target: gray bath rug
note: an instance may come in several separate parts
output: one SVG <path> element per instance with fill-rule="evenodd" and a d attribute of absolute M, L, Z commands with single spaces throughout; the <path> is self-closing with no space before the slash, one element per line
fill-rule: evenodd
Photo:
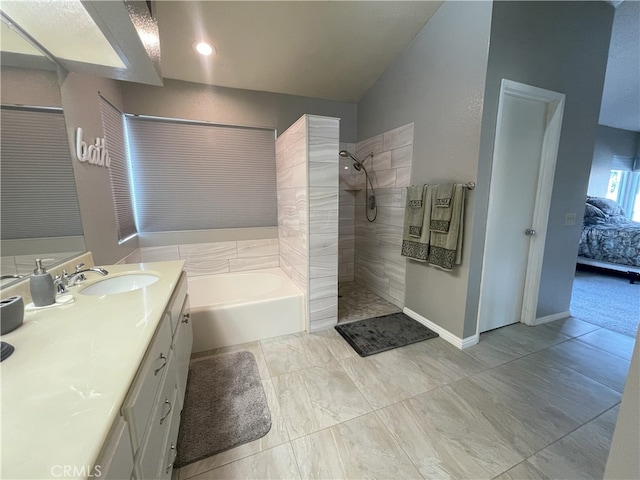
<path fill-rule="evenodd" d="M 175 464 L 178 468 L 260 438 L 268 433 L 271 427 L 271 418 L 255 358 L 252 353 L 244 351 L 217 356 L 194 362 L 190 366 L 178 440 Z"/>
<path fill-rule="evenodd" d="M 439 335 L 403 313 L 395 313 L 380 317 L 372 318 L 336 326 L 335 328 L 362 358 L 367 356 L 436 337 Z"/>

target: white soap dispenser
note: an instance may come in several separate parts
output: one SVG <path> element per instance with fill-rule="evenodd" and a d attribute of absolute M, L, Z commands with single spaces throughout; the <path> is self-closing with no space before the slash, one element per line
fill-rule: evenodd
<path fill-rule="evenodd" d="M 34 306 L 39 307 L 51 305 L 55 302 L 55 288 L 53 279 L 49 273 L 48 274 L 42 264 L 42 259 L 39 258 L 35 260 L 36 268 L 30 278 L 30 290 L 31 296 Z"/>

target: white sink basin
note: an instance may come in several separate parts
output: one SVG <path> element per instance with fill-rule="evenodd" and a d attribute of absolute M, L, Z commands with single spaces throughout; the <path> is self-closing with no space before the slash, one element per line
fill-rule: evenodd
<path fill-rule="evenodd" d="M 156 275 L 147 273 L 131 273 L 104 279 L 90 285 L 81 289 L 78 293 L 85 295 L 89 295 L 98 296 L 128 292 L 144 288 L 156 282 L 160 278 Z"/>

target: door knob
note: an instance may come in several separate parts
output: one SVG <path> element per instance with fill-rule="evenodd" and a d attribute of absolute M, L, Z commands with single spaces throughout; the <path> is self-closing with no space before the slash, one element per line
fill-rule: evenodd
<path fill-rule="evenodd" d="M 526 229 L 525 231 L 525 235 L 530 236 L 534 236 L 536 235 L 536 231 L 533 229 Z"/>

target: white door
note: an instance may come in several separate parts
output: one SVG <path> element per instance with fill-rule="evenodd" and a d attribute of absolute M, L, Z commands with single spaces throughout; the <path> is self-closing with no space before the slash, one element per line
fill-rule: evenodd
<path fill-rule="evenodd" d="M 565 95 L 509 81 L 503 79 L 501 91 L 495 140 L 482 277 L 478 324 L 479 333 L 517 322 L 534 323 L 547 221 Z"/>

